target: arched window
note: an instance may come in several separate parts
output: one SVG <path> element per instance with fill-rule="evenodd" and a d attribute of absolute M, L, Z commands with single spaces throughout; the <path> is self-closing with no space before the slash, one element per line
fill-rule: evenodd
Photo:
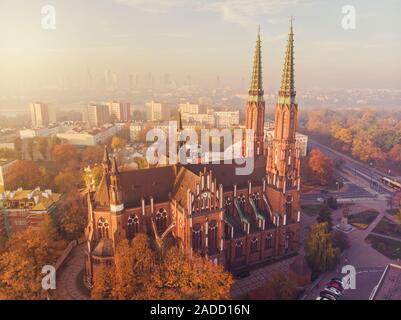
<path fill-rule="evenodd" d="M 246 197 L 243 193 L 240 197 L 239 201 L 240 203 L 240 205 L 243 210 L 245 209 Z"/>
<path fill-rule="evenodd" d="M 288 252 L 289 248 L 289 245 L 291 237 L 290 234 L 287 234 L 285 237 L 285 245 L 284 243 L 285 252 Z"/>
<path fill-rule="evenodd" d="M 265 239 L 265 249 L 268 250 L 272 248 L 273 244 L 272 242 L 273 236 L 272 234 L 268 234 L 266 238 Z"/>
<path fill-rule="evenodd" d="M 99 239 L 108 239 L 109 237 L 109 224 L 107 220 L 103 218 L 100 218 L 98 222 L 98 235 Z"/>
<path fill-rule="evenodd" d="M 209 252 L 212 253 L 212 254 L 216 252 L 218 248 L 217 247 L 217 222 L 214 220 L 208 224 L 208 240 Z"/>
<path fill-rule="evenodd" d="M 157 231 L 161 234 L 166 230 L 167 226 L 167 212 L 165 209 L 161 209 L 157 212 L 156 217 L 156 223 Z"/>
<path fill-rule="evenodd" d="M 140 233 L 139 232 L 139 219 L 136 215 L 135 217 L 129 216 L 127 223 L 127 238 L 130 240 L 134 238 L 136 234 Z"/>
<path fill-rule="evenodd" d="M 202 232 L 200 224 L 195 224 L 192 230 L 192 247 L 194 251 L 198 251 L 202 249 Z"/>
<path fill-rule="evenodd" d="M 293 197 L 289 196 L 286 198 L 285 211 L 285 212 L 288 218 L 291 217 L 292 209 L 292 198 Z"/>
<path fill-rule="evenodd" d="M 258 250 L 258 239 L 255 237 L 254 236 L 251 240 L 251 247 L 250 249 L 251 253 L 256 253 Z"/>
<path fill-rule="evenodd" d="M 235 257 L 238 258 L 242 257 L 243 255 L 243 242 L 241 241 L 239 241 L 235 243 Z"/>

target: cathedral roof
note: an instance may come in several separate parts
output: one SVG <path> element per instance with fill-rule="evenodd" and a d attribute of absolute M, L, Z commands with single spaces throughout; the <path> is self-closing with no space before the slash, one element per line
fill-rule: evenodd
<path fill-rule="evenodd" d="M 169 200 L 169 195 L 174 196 L 177 201 L 181 206 L 185 207 L 187 203 L 187 189 L 195 190 L 196 183 L 200 183 L 199 172 L 203 172 L 205 168 L 212 171 L 214 176 L 217 180 L 217 185 L 222 184 L 225 190 L 231 190 L 235 184 L 239 187 L 247 186 L 249 180 L 255 183 L 260 184 L 265 173 L 266 156 L 260 156 L 255 159 L 254 167 L 251 175 L 238 175 L 235 170 L 239 167 L 236 163 L 230 164 L 189 164 L 181 167 L 177 170 L 177 166 L 166 166 L 137 170 L 121 171 L 118 177 L 122 192 L 125 208 L 140 207 L 142 198 L 147 199 L 152 196 L 154 201 L 159 203 Z M 108 188 L 109 182 L 108 175 L 104 175 L 94 197 L 96 207 L 106 207 L 110 206 Z"/>

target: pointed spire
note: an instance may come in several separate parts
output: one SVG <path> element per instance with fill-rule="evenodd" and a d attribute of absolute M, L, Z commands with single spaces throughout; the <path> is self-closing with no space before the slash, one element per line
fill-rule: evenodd
<path fill-rule="evenodd" d="M 104 148 L 104 150 L 103 163 L 106 164 L 108 164 L 110 160 L 109 159 L 109 155 L 108 150 L 106 145 Z"/>
<path fill-rule="evenodd" d="M 256 44 L 253 67 L 251 84 L 249 92 L 249 102 L 260 102 L 264 100 L 263 95 L 264 95 L 262 77 L 262 72 L 261 49 L 260 28 L 259 24 L 258 30 L 258 34 Z"/>
<path fill-rule="evenodd" d="M 179 131 L 179 132 L 183 131 L 182 118 L 181 110 L 179 110 L 178 113 L 178 123 L 177 127 Z"/>
<path fill-rule="evenodd" d="M 118 168 L 116 157 L 113 157 L 112 164 L 112 166 L 111 173 L 114 174 L 114 175 L 119 173 Z"/>
<path fill-rule="evenodd" d="M 280 98 L 290 98 L 285 102 L 295 103 L 295 98 L 296 94 L 294 82 L 295 82 L 294 65 L 294 44 L 293 21 L 293 17 L 291 17 L 290 22 L 290 27 L 288 35 L 287 46 L 283 71 L 281 86 L 279 93 Z"/>

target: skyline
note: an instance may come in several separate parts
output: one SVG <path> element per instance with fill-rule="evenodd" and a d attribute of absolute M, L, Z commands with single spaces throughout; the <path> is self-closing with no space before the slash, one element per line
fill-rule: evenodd
<path fill-rule="evenodd" d="M 337 2 L 300 0 L 296 1 L 229 1 L 161 0 L 148 1 L 132 0 L 98 0 L 95 7 L 90 0 L 77 6 L 60 0 L 49 3 L 37 0 L 27 3 L 17 0 L 13 4 L 1 2 L 2 12 L 9 13 L 0 20 L 0 29 L 4 31 L 0 47 L 2 76 L 0 86 L 3 95 L 22 94 L 47 88 L 63 83 L 67 86 L 88 87 L 88 78 L 103 79 L 107 70 L 117 74 L 122 82 L 128 82 L 128 77 L 150 73 L 160 75 L 169 74 L 184 80 L 189 74 L 193 82 L 203 86 L 220 76 L 222 84 L 247 89 L 250 79 L 249 69 L 259 24 L 261 31 L 264 82 L 266 92 L 279 86 L 282 63 L 280 58 L 284 51 L 289 18 L 292 14 L 295 18 L 294 28 L 297 45 L 295 49 L 295 64 L 299 65 L 296 76 L 299 89 L 304 90 L 315 88 L 396 88 L 401 79 L 401 64 L 398 59 L 401 46 L 401 24 L 395 17 L 399 3 L 389 0 L 382 3 L 354 1 L 356 12 L 356 30 L 344 30 L 341 26 L 343 2 Z M 41 7 L 46 4 L 52 4 L 56 10 L 56 30 L 42 30 L 41 25 Z"/>

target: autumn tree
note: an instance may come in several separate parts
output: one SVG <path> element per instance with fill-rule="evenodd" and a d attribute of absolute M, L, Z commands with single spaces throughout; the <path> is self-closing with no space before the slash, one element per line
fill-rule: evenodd
<path fill-rule="evenodd" d="M 100 164 L 102 160 L 104 153 L 104 148 L 101 146 L 97 145 L 95 146 L 89 147 L 82 151 L 82 161 L 84 165 L 89 165 Z"/>
<path fill-rule="evenodd" d="M 54 179 L 54 183 L 56 188 L 58 192 L 65 193 L 67 193 L 75 190 L 83 186 L 84 184 L 83 175 L 82 177 L 81 171 L 73 166 L 68 166 L 58 173 L 58 174 Z"/>
<path fill-rule="evenodd" d="M 33 189 L 39 186 L 39 187 L 43 185 L 43 179 L 44 175 L 39 166 L 34 162 L 30 160 L 19 160 L 11 166 L 7 174 L 5 184 L 6 188 L 10 190 L 15 190 L 21 187 L 25 189 Z"/>
<path fill-rule="evenodd" d="M 318 183 L 323 186 L 328 184 L 332 182 L 333 178 L 333 165 L 331 159 L 319 150 L 315 148 L 310 154 L 307 161 L 308 165 L 308 169 L 309 169 L 312 175 L 312 179 Z"/>
<path fill-rule="evenodd" d="M 62 237 L 68 240 L 78 239 L 82 235 L 85 228 L 87 224 L 87 209 L 84 204 L 82 199 L 77 192 L 73 191 L 69 191 L 62 199 L 58 205 L 56 211 L 56 224 Z"/>
<path fill-rule="evenodd" d="M 332 228 L 332 220 L 331 211 L 327 206 L 323 206 L 319 211 L 318 213 L 317 222 L 320 223 L 327 223 L 329 230 L 333 229 Z"/>
<path fill-rule="evenodd" d="M 41 286 L 43 275 L 41 272 L 43 265 L 54 264 L 62 250 L 65 244 L 49 238 L 44 232 L 31 229 L 16 233 L 7 241 L 5 250 L 0 255 L 0 296 L 2 299 L 23 300 L 38 300 L 46 298 L 46 293 Z"/>
<path fill-rule="evenodd" d="M 79 156 L 79 154 L 76 147 L 72 145 L 68 144 L 56 144 L 54 147 L 52 157 L 53 155 L 53 160 L 61 167 L 66 165 L 66 164 L 72 160 L 75 161 L 79 162 L 80 161 Z"/>
<path fill-rule="evenodd" d="M 131 300 L 136 290 L 135 272 L 134 268 L 135 264 L 133 251 L 130 245 L 128 240 L 123 240 L 117 245 L 114 260 L 115 266 L 114 281 L 113 285 L 112 294 L 113 299 L 122 300 Z"/>
<path fill-rule="evenodd" d="M 285 274 L 281 272 L 275 272 L 270 277 L 267 282 L 266 289 L 271 299 L 276 300 L 292 300 L 296 298 L 298 292 L 296 286 L 296 282 Z"/>
<path fill-rule="evenodd" d="M 115 136 L 112 138 L 111 147 L 111 148 L 115 150 L 122 149 L 126 146 L 126 141 L 119 137 Z"/>
<path fill-rule="evenodd" d="M 313 271 L 324 272 L 330 270 L 334 268 L 338 262 L 339 256 L 339 249 L 333 246 L 332 237 L 329 231 L 328 224 L 326 223 L 319 223 L 311 226 L 307 238 L 305 242 L 305 255 L 309 265 Z"/>
<path fill-rule="evenodd" d="M 147 297 L 150 299 L 185 299 L 218 300 L 230 298 L 230 289 L 233 283 L 232 275 L 224 270 L 222 266 L 216 265 L 211 261 L 199 256 L 195 255 L 188 259 L 177 248 L 173 248 L 168 251 L 158 272 L 152 273 L 152 278 L 150 292 Z"/>
<path fill-rule="evenodd" d="M 111 296 L 113 286 L 114 278 L 113 280 L 114 272 L 114 268 L 104 265 L 102 265 L 94 269 L 93 280 L 94 285 L 91 291 L 91 298 L 95 300 L 102 300 L 111 299 L 112 295 Z"/>

